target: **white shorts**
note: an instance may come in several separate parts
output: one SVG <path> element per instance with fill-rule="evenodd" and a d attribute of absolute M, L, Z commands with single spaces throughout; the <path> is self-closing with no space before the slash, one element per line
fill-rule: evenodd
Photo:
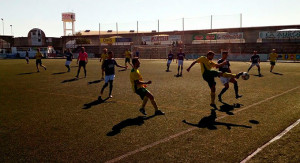
<path fill-rule="evenodd" d="M 168 60 L 167 63 L 167 64 L 171 64 L 172 60 Z"/>
<path fill-rule="evenodd" d="M 220 79 L 220 80 L 223 85 L 227 83 L 229 83 L 229 82 L 231 78 L 226 78 L 221 76 Z"/>
<path fill-rule="evenodd" d="M 29 60 L 29 57 L 25 57 L 26 60 Z"/>
<path fill-rule="evenodd" d="M 70 65 L 72 61 L 66 61 L 65 65 Z"/>
<path fill-rule="evenodd" d="M 259 63 L 253 63 L 252 62 L 251 67 L 256 66 L 260 66 Z"/>
<path fill-rule="evenodd" d="M 114 80 L 115 76 L 114 74 L 112 75 L 106 75 L 105 78 L 105 83 L 109 83 L 107 82 Z"/>
<path fill-rule="evenodd" d="M 183 60 L 178 60 L 178 66 L 183 66 Z"/>

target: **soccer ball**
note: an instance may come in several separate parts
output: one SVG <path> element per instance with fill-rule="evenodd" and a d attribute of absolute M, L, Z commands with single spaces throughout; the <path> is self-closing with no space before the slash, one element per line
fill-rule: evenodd
<path fill-rule="evenodd" d="M 243 80 L 248 80 L 250 77 L 248 73 L 247 72 L 243 72 L 242 77 Z"/>

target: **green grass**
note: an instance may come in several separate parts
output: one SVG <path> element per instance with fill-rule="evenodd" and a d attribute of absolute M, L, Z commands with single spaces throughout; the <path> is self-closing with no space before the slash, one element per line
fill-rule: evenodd
<path fill-rule="evenodd" d="M 87 78 L 82 78 L 74 81 L 64 82 L 74 78 L 78 67 L 72 67 L 71 73 L 60 73 L 66 71 L 64 64 L 65 60 L 43 60 L 43 64 L 47 66 L 47 70 L 36 74 L 35 61 L 31 60 L 28 66 L 24 60 L 0 60 L 0 162 L 104 162 L 191 128 L 191 126 L 181 122 L 184 120 L 196 124 L 203 118 L 210 115 L 210 98 L 208 85 L 202 78 L 199 65 L 195 65 L 189 73 L 184 71 L 182 77 L 176 79 L 177 67 L 174 61 L 171 65 L 171 72 L 165 72 L 166 66 L 166 60 L 142 60 L 140 71 L 145 80 L 152 80 L 152 84 L 147 87 L 153 94 L 160 109 L 165 112 L 167 116 L 158 116 L 144 120 L 137 119 L 142 114 L 138 111 L 142 102 L 139 96 L 133 93 L 129 79 L 129 71 L 116 71 L 116 77 L 114 81 L 113 98 L 101 104 L 93 105 L 85 110 L 84 104 L 92 103 L 96 100 L 103 85 L 103 81 L 97 83 L 101 76 L 100 64 L 98 60 L 90 60 L 87 66 Z M 263 77 L 255 76 L 258 69 L 254 66 L 250 72 L 250 79 L 246 81 L 239 79 L 239 88 L 243 98 L 235 100 L 233 87 L 231 83 L 229 90 L 224 94 L 223 99 L 227 104 L 239 103 L 244 105 L 229 112 L 234 115 L 230 115 L 217 110 L 218 122 L 222 122 L 222 125 L 215 125 L 216 129 L 197 128 L 173 139 L 132 155 L 121 160 L 123 162 L 239 162 L 277 135 L 294 122 L 299 119 L 300 111 L 300 88 L 246 109 L 239 112 L 241 109 L 299 86 L 300 82 L 300 63 L 278 63 L 273 70 L 284 75 L 276 75 L 269 72 L 269 63 L 261 63 Z M 288 133 L 280 140 L 273 143 L 250 161 L 256 162 L 299 162 L 299 140 L 299 125 L 293 130 Z M 231 62 L 232 72 L 246 71 L 250 65 L 243 62 Z M 155 112 L 149 100 L 145 110 L 151 115 Z M 119 133 L 115 133 L 111 130 L 115 125 L 123 127 Z M 217 94 L 223 87 L 217 78 Z M 232 126 L 229 130 L 223 123 L 244 126 Z M 193 62 L 189 60 L 184 63 L 185 69 Z M 123 60 L 116 60 L 121 65 L 125 64 Z M 108 87 L 104 93 L 104 99 L 108 94 Z M 258 121 L 258 124 L 249 123 L 250 120 Z M 218 108 L 223 104 L 217 102 Z M 76 66 L 74 60 L 71 66 Z M 83 70 L 79 76 L 83 77 Z"/>

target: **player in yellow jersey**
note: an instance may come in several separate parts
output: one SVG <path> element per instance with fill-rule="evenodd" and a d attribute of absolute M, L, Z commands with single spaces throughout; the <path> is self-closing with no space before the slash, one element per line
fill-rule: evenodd
<path fill-rule="evenodd" d="M 103 66 L 104 61 L 108 58 L 107 50 L 105 47 L 103 50 L 103 54 L 102 52 L 100 59 L 100 62 L 102 62 L 101 65 L 102 68 Z M 102 80 L 104 80 L 104 70 L 101 69 L 102 73 L 101 81 Z"/>
<path fill-rule="evenodd" d="M 138 69 L 140 67 L 140 63 L 138 58 L 133 58 L 132 60 L 133 68 L 131 71 L 130 75 L 130 79 L 134 93 L 138 94 L 143 101 L 142 105 L 139 111 L 143 114 L 146 115 L 145 107 L 147 103 L 147 102 L 149 98 L 155 110 L 155 115 L 164 115 L 165 113 L 160 110 L 159 110 L 153 95 L 146 89 L 146 84 L 150 84 L 153 82 L 151 81 L 144 81 Z"/>
<path fill-rule="evenodd" d="M 130 53 L 129 49 L 126 49 L 124 54 L 125 56 L 125 65 L 127 68 L 127 61 L 132 67 L 134 66 L 130 63 L 131 55 L 131 51 Z"/>
<path fill-rule="evenodd" d="M 275 49 L 272 49 L 272 53 L 270 53 L 269 58 L 271 66 L 270 68 L 270 72 L 272 72 L 278 57 L 278 54 L 277 54 Z"/>
<path fill-rule="evenodd" d="M 35 54 L 36 62 L 37 72 L 41 72 L 39 70 L 39 66 L 42 66 L 46 71 L 46 67 L 42 64 L 41 58 L 42 60 L 43 55 L 40 51 L 39 47 L 37 50 L 36 56 Z"/>
<path fill-rule="evenodd" d="M 215 103 L 215 93 L 216 89 L 215 87 L 216 83 L 214 78 L 216 77 L 220 77 L 221 76 L 227 78 L 237 78 L 237 79 L 242 75 L 242 71 L 238 74 L 234 74 L 226 72 L 216 71 L 218 70 L 212 70 L 212 67 L 214 67 L 218 68 L 228 63 L 225 61 L 219 64 L 214 63 L 212 60 L 213 59 L 215 54 L 213 51 L 209 51 L 206 57 L 204 56 L 199 57 L 198 59 L 191 64 L 187 70 L 189 72 L 192 67 L 197 63 L 200 63 L 201 67 L 201 71 L 203 78 L 208 84 L 211 90 L 211 102 L 210 106 L 211 106 L 216 109 L 217 109 Z"/>

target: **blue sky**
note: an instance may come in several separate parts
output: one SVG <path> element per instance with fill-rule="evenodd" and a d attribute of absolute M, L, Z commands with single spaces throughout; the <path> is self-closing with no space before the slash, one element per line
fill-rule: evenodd
<path fill-rule="evenodd" d="M 167 30 L 182 30 L 182 18 L 185 18 L 185 29 L 206 29 L 210 28 L 210 15 L 213 15 L 213 28 L 240 27 L 240 13 L 242 13 L 243 20 L 242 23 L 243 27 L 277 25 L 287 25 L 300 24 L 300 11 L 298 7 L 300 4 L 300 0 L 205 0 L 127 0 L 0 0 L 0 18 L 4 18 L 4 29 L 5 35 L 11 35 L 11 24 L 14 37 L 27 36 L 28 32 L 33 28 L 39 28 L 43 30 L 47 37 L 59 37 L 63 35 L 63 24 L 61 20 L 61 12 L 75 12 L 76 16 L 75 31 L 90 29 L 91 30 L 98 30 L 100 22 L 101 26 L 101 30 L 116 29 L 116 22 L 118 22 L 119 31 L 126 31 L 132 29 L 136 30 L 137 21 L 139 21 L 139 31 L 157 30 L 158 18 L 160 21 L 160 31 Z M 0 34 L 3 34 L 2 20 L 0 23 Z"/>

